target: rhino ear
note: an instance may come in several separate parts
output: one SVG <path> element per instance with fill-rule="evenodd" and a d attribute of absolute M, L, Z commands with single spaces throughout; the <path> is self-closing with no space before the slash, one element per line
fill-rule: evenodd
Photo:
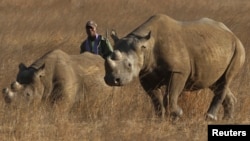
<path fill-rule="evenodd" d="M 119 38 L 117 33 L 114 28 L 113 30 L 112 28 L 111 33 L 110 35 L 114 42 L 114 43 L 118 42 Z"/>
<path fill-rule="evenodd" d="M 40 77 L 45 76 L 45 64 L 44 64 L 38 68 L 35 74 L 36 74 L 36 76 Z"/>
<path fill-rule="evenodd" d="M 27 69 L 28 68 L 24 65 L 26 64 L 20 63 L 19 66 L 19 70 L 22 71 Z"/>
<path fill-rule="evenodd" d="M 147 35 L 140 38 L 140 39 L 142 42 L 143 43 L 147 42 L 151 37 L 151 31 L 149 31 Z M 148 48 L 145 46 L 148 46 L 143 44 L 141 47 L 143 49 Z"/>
<path fill-rule="evenodd" d="M 143 39 L 148 40 L 151 38 L 151 31 L 149 31 L 149 32 L 145 37 L 144 35 Z"/>
<path fill-rule="evenodd" d="M 151 31 L 149 31 L 147 35 L 143 36 L 138 36 L 138 39 L 142 42 L 148 41 L 151 37 Z M 144 45 L 143 48 L 145 48 Z"/>

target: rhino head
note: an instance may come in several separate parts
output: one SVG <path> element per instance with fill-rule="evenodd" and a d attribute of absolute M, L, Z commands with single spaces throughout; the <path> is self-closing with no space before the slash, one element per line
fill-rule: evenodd
<path fill-rule="evenodd" d="M 132 34 L 130 34 L 127 36 L 123 38 L 116 41 L 115 42 L 115 49 L 113 53 L 113 54 L 108 57 L 107 58 L 105 64 L 106 71 L 105 80 L 107 84 L 112 85 L 119 86 L 124 85 L 130 83 L 133 79 L 133 78 L 137 77 L 144 66 L 146 62 L 145 63 L 145 59 L 152 45 L 151 35 L 151 31 L 145 36 L 140 36 Z"/>
<path fill-rule="evenodd" d="M 23 64 L 21 63 L 19 66 L 19 71 L 17 75 L 16 82 L 15 80 L 12 84 L 11 82 L 10 88 L 4 88 L 2 91 L 4 99 L 6 103 L 18 103 L 22 101 L 27 102 L 32 102 L 32 101 L 36 95 L 37 94 L 42 92 L 44 88 L 42 87 L 40 78 L 43 76 L 44 76 L 44 67 L 45 65 L 42 66 L 38 69 L 27 67 Z"/>

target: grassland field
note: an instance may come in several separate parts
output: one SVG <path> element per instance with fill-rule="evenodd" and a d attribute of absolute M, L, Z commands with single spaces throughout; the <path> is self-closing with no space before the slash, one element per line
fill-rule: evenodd
<path fill-rule="evenodd" d="M 9 87 L 10 83 L 15 80 L 16 75 L 18 71 L 18 64 L 22 62 L 28 65 L 47 52 L 54 49 L 61 49 L 69 54 L 79 54 L 80 50 L 80 45 L 86 37 L 85 26 L 86 21 L 93 20 L 97 22 L 98 26 L 98 32 L 104 35 L 112 29 L 116 29 L 120 37 L 124 36 L 146 20 L 151 16 L 158 13 L 166 14 L 175 19 L 183 21 L 197 20 L 203 17 L 208 17 L 223 23 L 236 34 L 242 42 L 246 50 L 246 61 L 244 67 L 235 79 L 231 86 L 233 92 L 237 98 L 235 114 L 235 118 L 228 121 L 220 120 L 224 110 L 220 110 L 218 121 L 210 122 L 204 120 L 204 115 L 210 103 L 212 97 L 212 93 L 206 89 L 194 92 L 185 92 L 180 96 L 179 103 L 183 108 L 184 112 L 184 116 L 177 122 L 173 124 L 170 120 L 160 121 L 154 114 L 151 102 L 149 98 L 138 84 L 130 85 L 131 90 L 121 91 L 120 95 L 114 94 L 110 94 L 107 105 L 86 107 L 82 109 L 76 109 L 78 114 L 65 115 L 57 116 L 53 113 L 39 109 L 39 107 L 31 107 L 24 105 L 20 107 L 10 107 L 6 105 L 2 97 L 0 97 L 0 141 L 26 141 L 30 140 L 43 141 L 102 141 L 106 140 L 123 141 L 132 141 L 136 140 L 153 141 L 207 141 L 207 125 L 212 123 L 217 124 L 250 124 L 250 97 L 249 93 L 250 87 L 249 83 L 250 79 L 250 55 L 249 57 L 250 49 L 250 0 L 244 0 L 157 0 L 153 1 L 147 0 L 107 0 L 103 1 L 95 0 L 48 0 L 44 1 L 34 0 L 0 0 L 0 88 Z M 97 99 L 96 104 L 104 102 Z M 113 43 L 110 37 L 107 38 Z M 90 112 L 92 116 L 87 116 Z"/>

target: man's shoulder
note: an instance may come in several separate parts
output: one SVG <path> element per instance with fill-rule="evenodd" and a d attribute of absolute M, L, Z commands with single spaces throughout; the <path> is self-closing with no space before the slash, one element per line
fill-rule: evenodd
<path fill-rule="evenodd" d="M 85 46 L 85 45 L 87 41 L 87 40 L 86 38 L 83 42 L 82 40 L 81 46 Z"/>
<path fill-rule="evenodd" d="M 101 35 L 99 35 L 100 40 L 104 41 L 109 40 L 107 38 Z"/>

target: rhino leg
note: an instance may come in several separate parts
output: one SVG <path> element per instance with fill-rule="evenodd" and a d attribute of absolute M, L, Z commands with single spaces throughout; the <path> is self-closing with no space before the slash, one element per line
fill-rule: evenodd
<path fill-rule="evenodd" d="M 233 117 L 232 118 L 232 114 L 234 111 L 234 105 L 236 102 L 237 101 L 235 97 L 229 88 L 226 96 L 222 104 L 224 109 L 224 115 L 223 119 L 227 120 L 228 119 L 232 119 Z"/>
<path fill-rule="evenodd" d="M 67 96 L 63 96 L 62 98 L 55 101 L 53 105 L 54 108 L 53 109 L 55 118 L 60 118 L 60 120 L 63 116 L 63 118 L 67 118 L 69 114 L 71 109 L 72 109 L 73 105 L 73 104 L 72 100 L 68 97 Z"/>
<path fill-rule="evenodd" d="M 165 114 L 165 108 L 163 102 L 163 95 L 160 88 L 156 85 L 158 85 L 158 81 L 157 81 L 151 77 L 145 77 L 140 80 L 142 81 L 140 81 L 144 89 L 150 97 L 153 104 L 154 105 L 155 113 L 158 116 L 164 118 Z"/>
<path fill-rule="evenodd" d="M 166 118 L 165 117 L 166 110 L 164 105 L 163 96 L 162 92 L 161 91 L 159 87 L 158 89 L 154 90 L 154 94 L 153 94 L 156 98 L 158 102 L 155 103 L 158 103 L 157 106 L 155 104 L 155 108 L 157 108 L 156 111 L 157 111 L 157 115 L 161 116 L 162 119 Z"/>
<path fill-rule="evenodd" d="M 72 108 L 75 98 L 76 91 L 75 86 L 72 85 L 75 83 L 69 84 L 70 83 L 65 83 L 65 85 L 63 84 L 58 84 L 56 85 L 57 89 L 52 91 L 52 96 L 51 94 L 49 98 L 50 103 L 52 103 L 55 107 L 55 113 L 58 113 L 60 115 L 67 115 L 70 111 L 71 107 Z"/>
<path fill-rule="evenodd" d="M 154 89 L 156 90 L 147 91 L 149 96 L 150 96 L 151 99 L 154 106 L 155 111 L 156 115 L 160 117 L 160 115 L 163 119 L 165 116 L 165 108 L 163 102 L 163 97 L 161 92 L 160 89 Z"/>
<path fill-rule="evenodd" d="M 164 101 L 168 101 L 167 99 L 169 99 L 169 108 L 171 118 L 175 119 L 174 120 L 179 117 L 182 116 L 183 112 L 183 110 L 179 107 L 178 102 L 178 98 L 182 91 L 183 91 L 185 84 L 186 81 L 188 77 L 188 75 L 186 75 L 183 73 L 172 73 L 171 79 L 168 86 L 169 86 L 169 89 L 168 94 L 164 95 Z"/>
<path fill-rule="evenodd" d="M 229 89 L 228 88 L 228 87 L 223 84 L 224 85 L 220 84 L 222 85 L 217 86 L 213 91 L 215 95 L 214 96 L 211 103 L 207 113 L 206 118 L 208 120 L 217 120 L 217 115 L 219 108 L 219 107 L 222 103 L 226 97 Z"/>

